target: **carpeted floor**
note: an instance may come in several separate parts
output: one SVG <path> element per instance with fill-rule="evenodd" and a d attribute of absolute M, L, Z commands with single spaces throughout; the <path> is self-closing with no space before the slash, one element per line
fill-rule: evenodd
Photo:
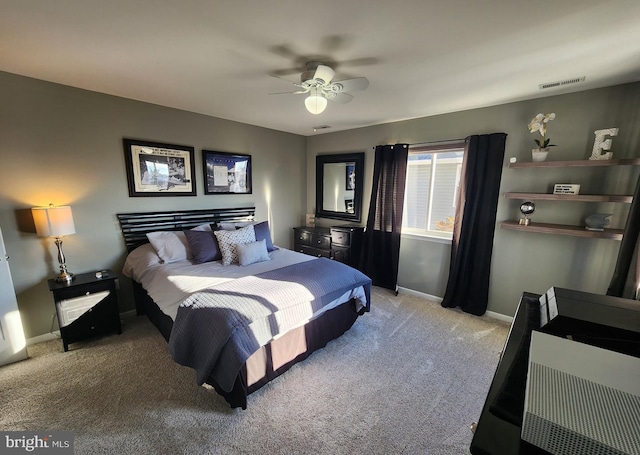
<path fill-rule="evenodd" d="M 123 333 L 72 345 L 72 350 L 63 354 L 60 340 L 29 346 L 30 359 L 0 368 L 0 430 L 73 430 L 76 454 L 412 454 L 447 455 L 469 453 L 470 423 L 479 417 L 509 327 L 506 323 L 465 314 L 413 296 L 395 296 L 384 289 L 373 289 L 372 312 L 362 316 L 346 334 L 249 397 L 248 410 L 232 410 L 211 388 L 197 387 L 193 370 L 177 365 L 169 356 L 166 342 L 145 317 L 124 318 Z"/>

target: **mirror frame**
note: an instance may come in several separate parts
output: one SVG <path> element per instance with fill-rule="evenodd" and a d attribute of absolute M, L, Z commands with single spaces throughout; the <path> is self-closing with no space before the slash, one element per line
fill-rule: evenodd
<path fill-rule="evenodd" d="M 316 155 L 316 217 L 334 219 L 346 221 L 359 222 L 361 221 L 363 187 L 364 177 L 364 166 L 365 152 L 360 153 Z M 323 196 L 324 192 L 323 183 L 323 172 L 325 164 L 336 163 L 342 163 L 345 162 L 355 162 L 355 172 L 354 213 L 340 212 L 325 210 L 323 208 Z"/>

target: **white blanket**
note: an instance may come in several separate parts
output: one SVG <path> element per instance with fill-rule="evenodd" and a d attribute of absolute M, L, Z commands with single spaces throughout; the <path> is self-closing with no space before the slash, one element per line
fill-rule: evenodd
<path fill-rule="evenodd" d="M 127 257 L 123 269 L 124 275 L 140 283 L 160 309 L 174 320 L 176 316 L 178 307 L 188 296 L 195 292 L 238 278 L 257 274 L 294 264 L 316 259 L 317 258 L 282 248 L 269 253 L 271 260 L 244 266 L 236 264 L 224 266 L 218 261 L 196 264 L 188 260 L 179 261 L 167 264 L 162 264 L 158 262 L 157 256 L 150 244 L 145 244 L 135 250 Z M 366 302 L 364 288 L 360 287 L 346 293 L 323 310 L 323 312 L 353 298 Z M 310 319 L 319 315 L 315 313 Z"/>

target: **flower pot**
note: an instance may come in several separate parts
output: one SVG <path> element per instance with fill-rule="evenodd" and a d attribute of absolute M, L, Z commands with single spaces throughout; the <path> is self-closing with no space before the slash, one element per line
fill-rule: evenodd
<path fill-rule="evenodd" d="M 613 215 L 611 214 L 599 213 L 595 213 L 586 217 L 585 222 L 585 227 L 587 230 L 598 231 L 604 231 L 605 227 L 609 225 L 611 221 L 607 218 Z"/>
<path fill-rule="evenodd" d="M 541 149 L 535 148 L 537 149 L 532 149 L 532 159 L 535 163 L 536 162 L 546 161 L 548 153 L 548 149 Z"/>

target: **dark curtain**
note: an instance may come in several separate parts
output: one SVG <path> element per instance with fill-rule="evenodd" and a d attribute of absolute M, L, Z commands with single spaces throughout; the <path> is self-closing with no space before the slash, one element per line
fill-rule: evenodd
<path fill-rule="evenodd" d="M 627 283 L 630 270 L 632 266 L 632 260 L 636 251 L 640 229 L 640 179 L 638 179 L 633 199 L 626 222 L 622 241 L 613 275 L 607 291 L 607 295 L 619 297 L 631 298 L 635 298 L 636 284 L 635 272 L 630 279 L 631 283 Z M 624 288 L 629 286 L 633 288 L 626 293 Z"/>
<path fill-rule="evenodd" d="M 375 151 L 374 174 L 370 205 L 364 238 L 361 259 L 361 270 L 371 278 L 374 285 L 383 287 L 396 291 L 397 283 L 402 217 L 404 198 L 408 150 L 408 144 L 376 146 Z"/>
<path fill-rule="evenodd" d="M 485 313 L 488 301 L 490 268 L 496 219 L 496 214 L 507 134 L 501 133 L 485 135 L 475 135 L 467 138 L 462 174 L 456 207 L 449 276 L 444 298 L 441 305 L 448 308 L 460 307 L 463 311 L 476 315 L 481 315 Z"/>

